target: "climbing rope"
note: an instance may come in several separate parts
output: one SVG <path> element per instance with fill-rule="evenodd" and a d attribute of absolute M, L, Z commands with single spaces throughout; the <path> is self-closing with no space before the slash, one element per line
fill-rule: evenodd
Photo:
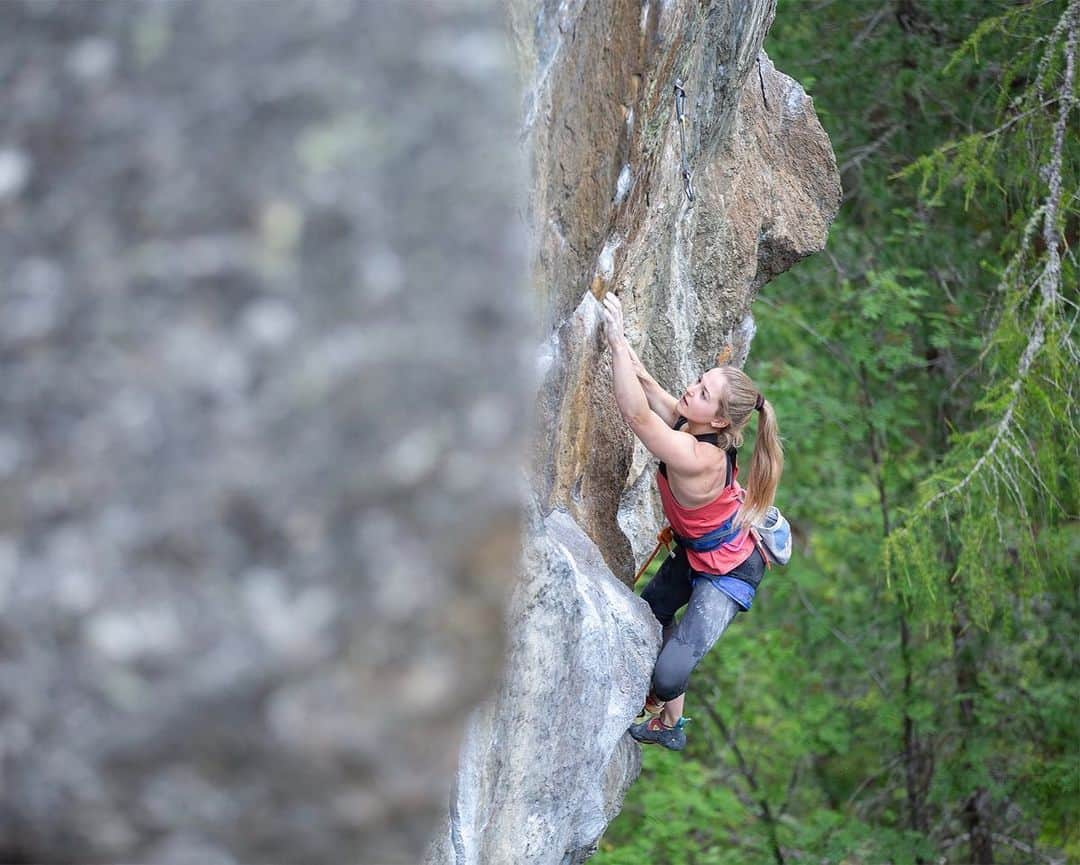
<path fill-rule="evenodd" d="M 674 84 L 674 91 L 676 115 L 679 125 L 679 132 L 681 152 L 681 167 L 685 194 L 690 202 L 694 202 L 694 194 L 692 182 L 692 177 L 687 156 L 684 129 L 685 119 L 685 104 L 686 96 L 681 79 L 677 78 Z"/>
<path fill-rule="evenodd" d="M 670 545 L 674 538 L 673 530 L 669 525 L 658 533 L 658 543 L 650 555 L 637 573 L 634 580 L 634 586 L 659 552 L 662 547 L 666 549 L 670 554 Z"/>

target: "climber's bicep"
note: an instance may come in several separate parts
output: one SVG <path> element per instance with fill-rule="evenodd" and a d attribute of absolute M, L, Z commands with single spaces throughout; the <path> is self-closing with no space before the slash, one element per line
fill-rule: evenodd
<path fill-rule="evenodd" d="M 672 429 L 656 412 L 650 410 L 628 421 L 634 433 L 650 452 L 678 472 L 693 473 L 701 468 L 699 456 L 696 449 L 697 443 L 694 437 L 684 432 Z"/>

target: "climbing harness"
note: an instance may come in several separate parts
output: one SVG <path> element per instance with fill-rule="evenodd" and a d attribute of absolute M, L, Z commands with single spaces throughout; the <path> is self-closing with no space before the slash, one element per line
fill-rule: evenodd
<path fill-rule="evenodd" d="M 755 546 L 762 554 L 767 570 L 774 564 L 787 565 L 791 556 L 791 543 L 790 528 L 785 518 L 775 506 L 771 506 L 762 521 L 753 525 L 750 534 Z M 670 556 L 675 554 L 674 544 L 696 552 L 708 552 L 718 549 L 738 536 L 739 531 L 734 528 L 735 514 L 715 529 L 700 538 L 686 538 L 675 535 L 671 526 L 664 527 L 657 535 L 658 543 L 636 574 L 634 580 L 635 586 L 662 548 Z"/>
<path fill-rule="evenodd" d="M 692 182 L 692 176 L 687 158 L 684 128 L 685 120 L 685 104 L 686 96 L 681 79 L 677 78 L 674 84 L 674 91 L 676 115 L 679 125 L 679 131 L 681 154 L 681 168 L 685 194 L 690 202 L 694 202 L 694 194 Z"/>
<path fill-rule="evenodd" d="M 726 520 L 717 528 L 698 538 L 686 538 L 675 535 L 675 540 L 679 545 L 695 552 L 709 552 L 718 549 L 724 544 L 733 541 L 741 531 L 734 526 L 735 515 Z"/>
<path fill-rule="evenodd" d="M 734 514 L 717 528 L 698 538 L 688 538 L 675 535 L 671 526 L 664 527 L 657 535 L 658 543 L 636 574 L 634 580 L 635 585 L 663 547 L 670 557 L 675 551 L 672 544 L 697 552 L 710 552 L 735 539 L 741 531 L 734 528 Z M 756 547 L 760 548 L 764 542 L 766 550 L 773 553 L 773 547 L 760 536 L 761 526 L 756 525 L 751 533 Z M 785 565 L 790 557 L 790 540 L 787 540 L 786 556 L 781 559 L 763 554 L 767 569 L 773 560 Z M 779 515 L 779 511 L 773 506 L 769 511 Z M 771 534 L 767 540 L 773 540 Z"/>
<path fill-rule="evenodd" d="M 674 555 L 674 550 L 669 546 L 673 543 L 685 548 L 697 552 L 707 552 L 719 549 L 722 545 L 731 541 L 740 533 L 734 526 L 734 515 L 722 523 L 719 527 L 698 538 L 688 538 L 675 535 L 671 526 L 666 526 L 657 535 L 658 543 L 643 565 L 638 571 L 634 579 L 635 584 L 657 555 L 661 548 L 665 548 L 669 555 Z"/>

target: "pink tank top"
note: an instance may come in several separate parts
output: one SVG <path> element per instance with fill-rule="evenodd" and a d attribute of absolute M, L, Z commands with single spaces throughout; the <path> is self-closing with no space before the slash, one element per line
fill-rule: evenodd
<path fill-rule="evenodd" d="M 700 537 L 717 528 L 737 511 L 745 494 L 743 488 L 737 483 L 738 465 L 733 464 L 729 484 L 710 502 L 697 508 L 685 508 L 676 501 L 664 471 L 658 471 L 657 480 L 664 513 L 676 535 L 691 538 Z M 687 549 L 688 562 L 693 570 L 712 575 L 725 575 L 748 559 L 755 549 L 755 542 L 748 527 L 729 542 L 712 551 L 698 552 Z M 729 463 L 735 463 L 734 459 L 729 456 Z"/>

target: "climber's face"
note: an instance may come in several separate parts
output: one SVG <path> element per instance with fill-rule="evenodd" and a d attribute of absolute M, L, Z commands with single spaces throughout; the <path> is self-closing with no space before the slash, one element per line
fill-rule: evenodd
<path fill-rule="evenodd" d="M 726 421 L 716 419 L 719 408 L 719 399 L 725 385 L 724 373 L 718 368 L 713 368 L 704 373 L 699 379 L 688 387 L 679 401 L 677 408 L 680 414 L 693 422 L 712 425 L 719 429 L 727 425 Z"/>

